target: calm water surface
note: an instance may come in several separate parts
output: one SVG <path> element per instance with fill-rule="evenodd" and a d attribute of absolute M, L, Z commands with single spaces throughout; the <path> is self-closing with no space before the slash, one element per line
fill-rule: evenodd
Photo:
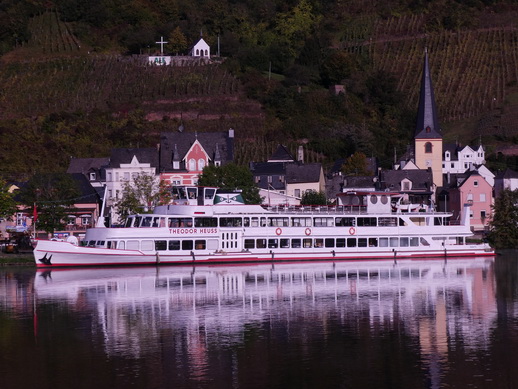
<path fill-rule="evenodd" d="M 78 269 L 42 271 L 4 268 L 0 272 L 0 388 L 17 388 L 309 388 L 518 388 L 518 255 L 515 251 L 502 253 L 496 259 L 442 260 L 388 262 L 352 262 L 225 266 Z"/>

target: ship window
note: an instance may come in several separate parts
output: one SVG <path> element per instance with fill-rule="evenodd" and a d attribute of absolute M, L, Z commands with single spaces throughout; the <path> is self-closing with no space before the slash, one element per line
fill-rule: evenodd
<path fill-rule="evenodd" d="M 144 217 L 143 221 L 142 219 L 141 227 L 150 227 L 152 224 L 153 217 Z"/>
<path fill-rule="evenodd" d="M 423 239 L 421 236 L 420 241 L 421 246 L 428 246 L 430 245 L 428 241 L 424 238 Z"/>
<path fill-rule="evenodd" d="M 220 218 L 219 223 L 221 228 L 222 227 L 241 227 L 242 225 L 242 219 L 237 217 L 232 217 L 234 218 Z"/>
<path fill-rule="evenodd" d="M 311 227 L 311 218 L 299 217 L 293 217 L 292 220 L 292 226 L 297 227 Z"/>
<path fill-rule="evenodd" d="M 317 227 L 330 227 L 334 226 L 334 219 L 330 217 L 315 217 L 314 220 L 314 226 Z"/>
<path fill-rule="evenodd" d="M 370 238 L 369 237 L 368 242 L 369 247 L 377 247 L 378 245 L 378 239 L 376 238 Z"/>
<path fill-rule="evenodd" d="M 204 240 L 195 240 L 195 249 L 198 250 L 202 250 L 206 249 L 206 241 Z"/>
<path fill-rule="evenodd" d="M 360 226 L 376 226 L 376 218 L 374 217 L 359 217 L 357 220 L 357 225 Z"/>
<path fill-rule="evenodd" d="M 163 251 L 167 250 L 167 241 L 165 240 L 159 240 L 155 241 L 155 250 L 159 251 Z"/>
<path fill-rule="evenodd" d="M 375 195 L 371 195 L 370 198 L 371 203 L 373 204 L 377 204 L 378 200 L 378 197 Z"/>
<path fill-rule="evenodd" d="M 266 219 L 265 217 L 261 217 L 260 220 L 260 226 L 262 227 L 266 227 L 267 223 L 266 225 Z"/>
<path fill-rule="evenodd" d="M 346 247 L 346 239 L 344 238 L 337 238 L 336 241 L 336 246 L 337 248 L 341 248 Z"/>
<path fill-rule="evenodd" d="M 397 226 L 397 219 L 393 217 L 381 217 L 379 218 L 378 219 L 378 225 L 381 226 L 388 226 L 392 227 Z"/>
<path fill-rule="evenodd" d="M 270 217 L 272 218 L 268 218 L 268 222 L 269 226 L 276 227 L 288 227 L 289 225 L 289 218 L 285 217 Z"/>
<path fill-rule="evenodd" d="M 259 248 L 266 248 L 266 239 L 257 239 L 256 242 L 256 247 Z"/>
<path fill-rule="evenodd" d="M 278 246 L 278 239 L 268 239 L 268 248 L 277 248 Z"/>
<path fill-rule="evenodd" d="M 150 240 L 143 240 L 141 243 L 141 250 L 144 251 L 150 251 L 154 250 L 154 241 Z"/>
<path fill-rule="evenodd" d="M 126 228 L 131 227 L 132 223 L 134 219 L 135 218 L 131 217 L 127 219 L 125 223 L 125 226 Z"/>
<path fill-rule="evenodd" d="M 419 246 L 419 239 L 416 237 L 411 237 L 410 240 L 410 246 L 415 247 Z"/>
<path fill-rule="evenodd" d="M 335 244 L 334 238 L 326 238 L 325 241 L 325 247 L 328 248 L 332 248 L 336 245 Z"/>
<path fill-rule="evenodd" d="M 178 240 L 170 240 L 169 243 L 169 250 L 175 250 L 173 251 L 180 250 L 180 241 Z"/>
<path fill-rule="evenodd" d="M 135 222 L 133 223 L 133 227 L 140 227 L 140 223 L 142 218 L 141 216 L 136 216 L 135 218 Z"/>
<path fill-rule="evenodd" d="M 310 238 L 307 238 L 303 239 L 303 247 L 306 248 L 311 248 L 312 246 L 312 239 Z"/>
<path fill-rule="evenodd" d="M 250 225 L 250 218 L 248 217 L 244 217 L 243 219 L 243 223 L 244 227 L 249 227 Z"/>
<path fill-rule="evenodd" d="M 359 238 L 358 241 L 358 247 L 367 247 L 367 238 Z"/>
<path fill-rule="evenodd" d="M 130 250 L 138 250 L 139 248 L 139 241 L 137 240 L 131 240 L 127 241 L 127 249 Z"/>
<path fill-rule="evenodd" d="M 192 218 L 169 218 L 169 226 L 170 228 L 187 227 L 192 227 L 193 225 Z"/>
<path fill-rule="evenodd" d="M 255 240 L 253 239 L 245 239 L 244 244 L 244 248 L 247 249 L 254 249 L 255 247 Z"/>
<path fill-rule="evenodd" d="M 258 227 L 259 225 L 259 219 L 256 217 L 252 217 L 251 222 L 251 226 L 254 227 Z"/>
<path fill-rule="evenodd" d="M 210 250 L 214 250 L 218 249 L 218 247 L 219 241 L 216 239 L 208 239 L 207 242 L 207 249 Z"/>
<path fill-rule="evenodd" d="M 194 221 L 194 226 L 197 227 L 216 227 L 218 226 L 218 222 L 217 218 L 207 217 L 196 217 Z"/>
<path fill-rule="evenodd" d="M 291 244 L 292 248 L 300 248 L 301 246 L 301 239 L 292 239 Z"/>
<path fill-rule="evenodd" d="M 182 250 L 192 250 L 193 248 L 193 241 L 191 240 L 183 240 L 182 243 Z"/>
<path fill-rule="evenodd" d="M 119 241 L 117 246 L 118 248 L 119 249 L 123 249 L 121 250 L 125 249 L 125 241 Z"/>
<path fill-rule="evenodd" d="M 388 200 L 388 196 L 386 195 L 382 195 L 380 200 L 382 204 L 387 204 Z"/>
<path fill-rule="evenodd" d="M 390 240 L 390 247 L 398 247 L 399 245 L 399 238 L 395 237 L 391 237 Z"/>
<path fill-rule="evenodd" d="M 388 247 L 388 238 L 384 237 L 386 238 L 379 238 L 379 247 Z"/>
<path fill-rule="evenodd" d="M 280 240 L 280 248 L 290 248 L 290 240 L 288 239 L 283 239 L 285 238 L 281 239 Z"/>
<path fill-rule="evenodd" d="M 345 226 L 349 227 L 351 226 L 355 226 L 355 218 L 349 217 L 339 217 L 335 218 L 335 225 L 338 226 Z"/>
<path fill-rule="evenodd" d="M 357 242 L 356 238 L 347 238 L 347 247 L 355 247 L 357 246 Z"/>
<path fill-rule="evenodd" d="M 314 246 L 317 248 L 323 248 L 324 244 L 323 245 L 324 241 L 322 238 L 316 238 L 315 241 Z"/>

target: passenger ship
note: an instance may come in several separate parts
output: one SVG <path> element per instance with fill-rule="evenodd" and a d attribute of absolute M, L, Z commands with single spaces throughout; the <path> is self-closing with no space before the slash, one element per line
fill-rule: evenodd
<path fill-rule="evenodd" d="M 338 194 L 336 206 L 279 206 L 245 205 L 239 192 L 224 192 L 212 187 L 180 186 L 172 189 L 174 199 L 169 205 L 157 206 L 151 214 L 138 214 L 129 217 L 123 227 L 104 227 L 102 221 L 98 227 L 89 229 L 80 245 L 69 242 L 39 240 L 34 251 L 36 265 L 40 267 L 73 266 L 181 264 L 327 260 L 404 259 L 446 257 L 491 256 L 495 253 L 488 244 L 467 242 L 472 235 L 469 220 L 469 209 L 465 209 L 460 223 L 451 223 L 452 213 L 436 212 L 432 209 L 418 212 L 392 211 L 392 201 L 398 194 L 383 192 L 351 192 Z"/>

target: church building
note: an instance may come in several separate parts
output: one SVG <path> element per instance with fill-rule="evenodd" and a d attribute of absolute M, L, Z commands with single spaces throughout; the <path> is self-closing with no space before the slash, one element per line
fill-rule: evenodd
<path fill-rule="evenodd" d="M 415 163 L 419 169 L 431 169 L 433 176 L 433 183 L 436 188 L 443 186 L 442 158 L 443 152 L 442 148 L 443 140 L 438 118 L 434 94 L 429 67 L 427 50 L 425 48 L 425 54 L 417 119 L 414 141 L 415 151 Z"/>

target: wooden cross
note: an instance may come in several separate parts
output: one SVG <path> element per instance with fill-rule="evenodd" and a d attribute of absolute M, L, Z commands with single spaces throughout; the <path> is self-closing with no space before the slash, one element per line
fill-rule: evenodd
<path fill-rule="evenodd" d="M 155 42 L 156 43 L 161 45 L 161 55 L 163 55 L 163 48 L 164 44 L 169 43 L 165 41 L 164 40 L 162 35 L 161 37 L 161 41 Z"/>

